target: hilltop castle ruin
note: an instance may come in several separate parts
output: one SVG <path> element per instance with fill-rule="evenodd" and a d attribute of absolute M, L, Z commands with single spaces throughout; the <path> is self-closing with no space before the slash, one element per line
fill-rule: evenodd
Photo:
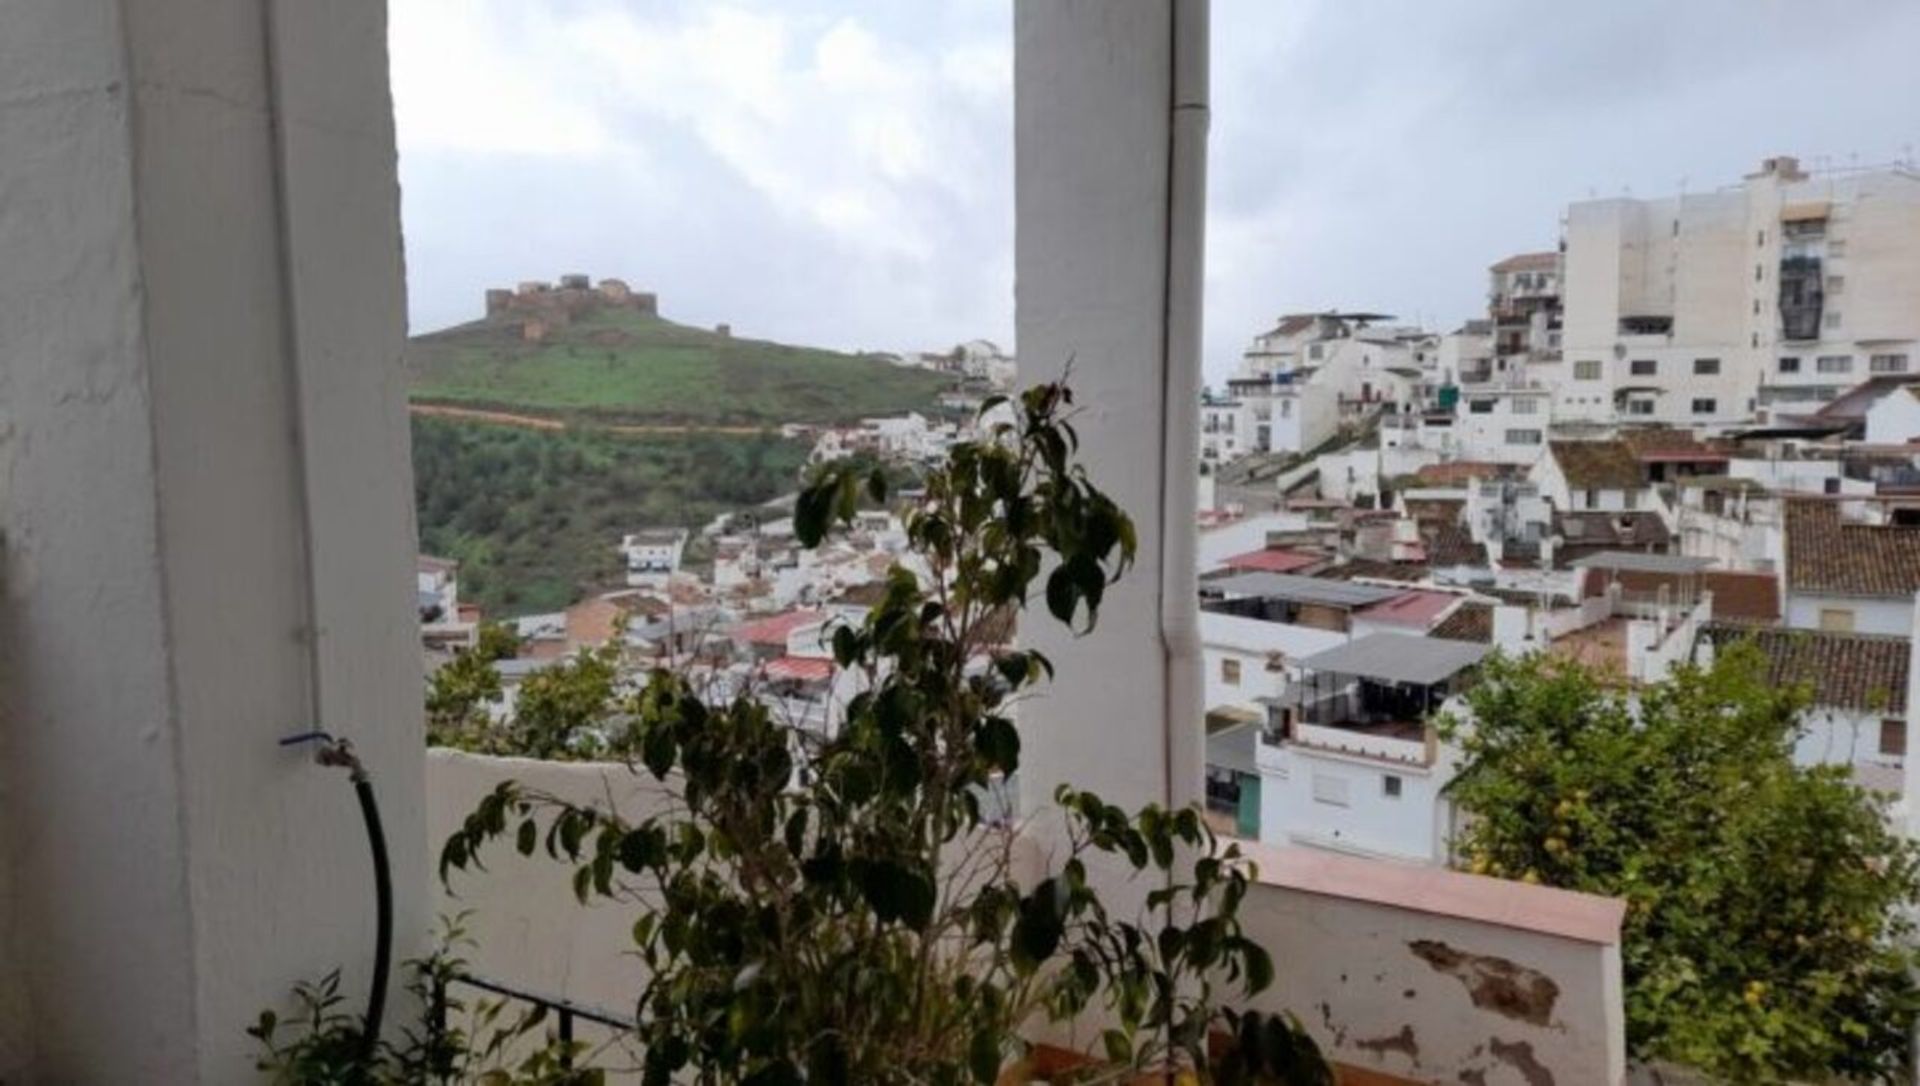
<path fill-rule="evenodd" d="M 655 293 L 633 291 L 624 280 L 603 277 L 596 285 L 584 274 L 560 275 L 557 285 L 544 281 L 522 281 L 515 289 L 493 288 L 485 292 L 486 319 L 491 323 L 517 324 L 522 338 L 529 342 L 543 342 L 556 330 L 569 326 L 577 318 L 606 308 L 627 309 L 650 316 L 658 316 L 658 301 Z"/>

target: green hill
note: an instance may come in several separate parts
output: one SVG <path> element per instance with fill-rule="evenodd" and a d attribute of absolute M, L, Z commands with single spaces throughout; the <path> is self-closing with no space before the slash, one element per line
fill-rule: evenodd
<path fill-rule="evenodd" d="M 413 421 L 412 446 L 421 549 L 461 561 L 461 596 L 495 615 L 557 610 L 590 593 L 622 585 L 624 575 L 614 546 L 622 534 L 644 527 L 677 526 L 696 529 L 718 514 L 752 506 L 794 489 L 808 451 L 806 444 L 769 435 L 706 434 L 624 436 L 589 428 L 552 431 L 417 416 Z"/>
<path fill-rule="evenodd" d="M 928 371 L 898 367 L 881 358 L 732 337 L 675 323 L 635 310 L 609 307 L 581 315 L 570 324 L 549 331 L 545 342 L 525 342 L 517 321 L 476 321 L 412 339 L 407 357 L 414 401 L 608 423 L 770 426 L 788 422 L 840 422 L 868 415 L 937 410 L 937 395 L 951 385 L 951 379 Z"/>

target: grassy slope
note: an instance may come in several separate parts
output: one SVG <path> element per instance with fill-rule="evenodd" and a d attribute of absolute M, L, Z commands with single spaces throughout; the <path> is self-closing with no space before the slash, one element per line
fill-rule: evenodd
<path fill-rule="evenodd" d="M 416 338 L 408 350 L 415 399 L 635 423 L 766 424 L 841 421 L 867 415 L 931 409 L 948 379 L 925 371 L 900 368 L 878 358 L 729 337 L 624 310 L 603 310 L 563 330 L 559 341 L 542 345 L 522 343 L 512 329 L 477 322 Z"/>
<path fill-rule="evenodd" d="M 807 450 L 805 444 L 760 436 L 702 435 L 632 438 L 591 431 L 542 431 L 418 417 L 413 422 L 415 484 L 422 551 L 460 559 L 462 597 L 497 615 L 557 610 L 593 590 L 620 584 L 621 573 L 614 547 L 621 533 L 643 527 L 673 525 L 697 528 L 719 512 L 759 503 L 793 489 Z"/>

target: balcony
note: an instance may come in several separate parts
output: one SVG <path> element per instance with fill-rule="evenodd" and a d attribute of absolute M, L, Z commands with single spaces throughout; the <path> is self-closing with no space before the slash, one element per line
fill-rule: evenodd
<path fill-rule="evenodd" d="M 0 283 L 0 352 L 10 359 L 9 436 L 19 449 L 4 510 L 9 622 L 19 627 L 7 682 L 6 819 L 0 821 L 0 1078 L 32 1082 L 236 1082 L 255 1074 L 244 1026 L 294 981 L 340 966 L 345 991 L 362 992 L 377 968 L 369 858 L 344 776 L 276 743 L 288 731 L 323 728 L 349 738 L 383 799 L 391 851 L 394 961 L 423 952 L 433 912 L 474 908 L 472 972 L 587 1009 L 629 1008 L 646 977 L 630 954 L 635 910 L 616 904 L 583 910 L 550 865 L 509 852 L 458 897 L 442 896 L 430 857 L 480 797 L 506 776 L 630 813 L 665 801 L 627 766 L 500 759 L 422 749 L 406 409 L 399 380 L 406 312 L 383 4 L 272 4 L 137 3 L 62 2 L 0 8 L 0 43 L 20 63 L 0 73 L 10 141 L 0 159 L 0 225 L 13 259 Z M 1140 576 L 1108 595 L 1097 636 L 1021 632 L 1070 678 L 1021 710 L 1023 797 L 1072 781 L 1122 804 L 1181 806 L 1200 797 L 1197 660 L 1181 648 L 1195 605 L 1190 584 L 1196 442 L 1187 440 L 1199 384 L 1199 270 L 1206 80 L 1189 69 L 1197 5 L 1023 4 L 1014 8 L 1018 331 L 1022 352 L 1050 367 L 1074 359 L 1082 447 L 1169 577 Z M 1246 928 L 1280 963 L 1266 1006 L 1293 1010 L 1334 1058 L 1384 1076 L 1618 1082 L 1624 1073 L 1617 917 L 1606 903 L 1447 872 L 1402 870 L 1278 852 L 1249 896 Z M 1017 855 L 1031 863 L 1055 842 L 1036 818 Z"/>
<path fill-rule="evenodd" d="M 1432 722 L 1441 707 L 1471 679 L 1471 668 L 1488 653 L 1488 646 L 1377 632 L 1302 659 L 1287 696 L 1273 705 L 1282 742 L 1324 752 L 1423 767 L 1433 765 L 1439 752 Z"/>

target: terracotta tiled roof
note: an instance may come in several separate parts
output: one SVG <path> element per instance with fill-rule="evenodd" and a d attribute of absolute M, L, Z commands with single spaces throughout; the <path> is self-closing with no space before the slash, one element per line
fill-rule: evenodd
<path fill-rule="evenodd" d="M 1493 605 L 1472 601 L 1463 603 L 1431 630 L 1430 636 L 1452 640 L 1485 644 L 1492 642 L 1493 614 Z"/>
<path fill-rule="evenodd" d="M 1557 268 L 1559 263 L 1559 253 L 1552 251 L 1543 251 L 1516 254 L 1503 259 L 1492 265 L 1490 271 L 1495 272 L 1553 270 Z"/>
<path fill-rule="evenodd" d="M 1570 487 L 1577 489 L 1635 489 L 1645 485 L 1641 469 L 1631 447 L 1619 440 L 1598 441 L 1553 441 L 1549 443 L 1550 454 L 1558 464 Z"/>
<path fill-rule="evenodd" d="M 1775 684 L 1804 683 L 1812 685 L 1814 705 L 1905 716 L 1910 647 L 1908 639 L 1895 636 L 1778 628 L 1757 628 L 1715 623 L 1707 625 L 1703 634 L 1718 647 L 1749 639 L 1768 660 L 1769 681 Z"/>
<path fill-rule="evenodd" d="M 1293 573 L 1324 561 L 1325 557 L 1279 548 L 1268 548 L 1227 557 L 1221 565 L 1234 570 L 1255 570 L 1279 573 Z"/>
<path fill-rule="evenodd" d="M 1785 544 L 1788 591 L 1908 599 L 1920 586 L 1920 528 L 1845 523 L 1835 503 L 1813 500 L 1788 500 L 1786 512 Z"/>
<path fill-rule="evenodd" d="M 1312 314 L 1296 314 L 1282 317 L 1269 335 L 1294 335 L 1313 326 L 1316 316 Z"/>
<path fill-rule="evenodd" d="M 1420 582 L 1428 578 L 1431 572 L 1430 567 L 1423 563 L 1391 562 L 1360 558 L 1355 558 L 1344 564 L 1331 566 L 1313 575 L 1320 578 L 1345 581 L 1357 578 L 1370 578 L 1408 582 Z"/>
<path fill-rule="evenodd" d="M 782 656 L 769 661 L 763 666 L 763 673 L 767 678 L 778 680 L 817 681 L 831 678 L 834 666 L 833 661 L 824 658 Z"/>
<path fill-rule="evenodd" d="M 735 640 L 753 644 L 784 646 L 794 630 L 826 618 L 823 612 L 808 610 L 797 610 L 747 623 L 735 628 L 732 635 Z"/>
<path fill-rule="evenodd" d="M 1457 483 L 1480 478 L 1495 478 L 1517 474 L 1516 466 L 1480 461 L 1454 461 L 1424 465 L 1416 470 L 1415 475 L 1422 483 Z"/>
<path fill-rule="evenodd" d="M 1421 536 L 1426 548 L 1429 562 L 1437 566 L 1487 566 L 1488 558 L 1485 546 L 1473 540 L 1469 531 L 1457 521 L 1442 523 L 1426 523 L 1421 526 Z"/>
<path fill-rule="evenodd" d="M 1697 574 L 1690 586 L 1686 575 L 1629 570 L 1607 572 L 1590 569 L 1584 579 L 1584 595 L 1590 598 L 1604 594 L 1608 580 L 1617 580 L 1625 591 L 1653 595 L 1666 586 L 1674 598 L 1691 587 L 1712 593 L 1712 619 L 1722 622 L 1752 624 L 1774 624 L 1781 616 L 1779 584 L 1775 573 L 1709 570 Z"/>
<path fill-rule="evenodd" d="M 1404 499 L 1403 508 L 1407 515 L 1417 521 L 1451 524 L 1459 522 L 1465 502 L 1461 499 Z"/>

